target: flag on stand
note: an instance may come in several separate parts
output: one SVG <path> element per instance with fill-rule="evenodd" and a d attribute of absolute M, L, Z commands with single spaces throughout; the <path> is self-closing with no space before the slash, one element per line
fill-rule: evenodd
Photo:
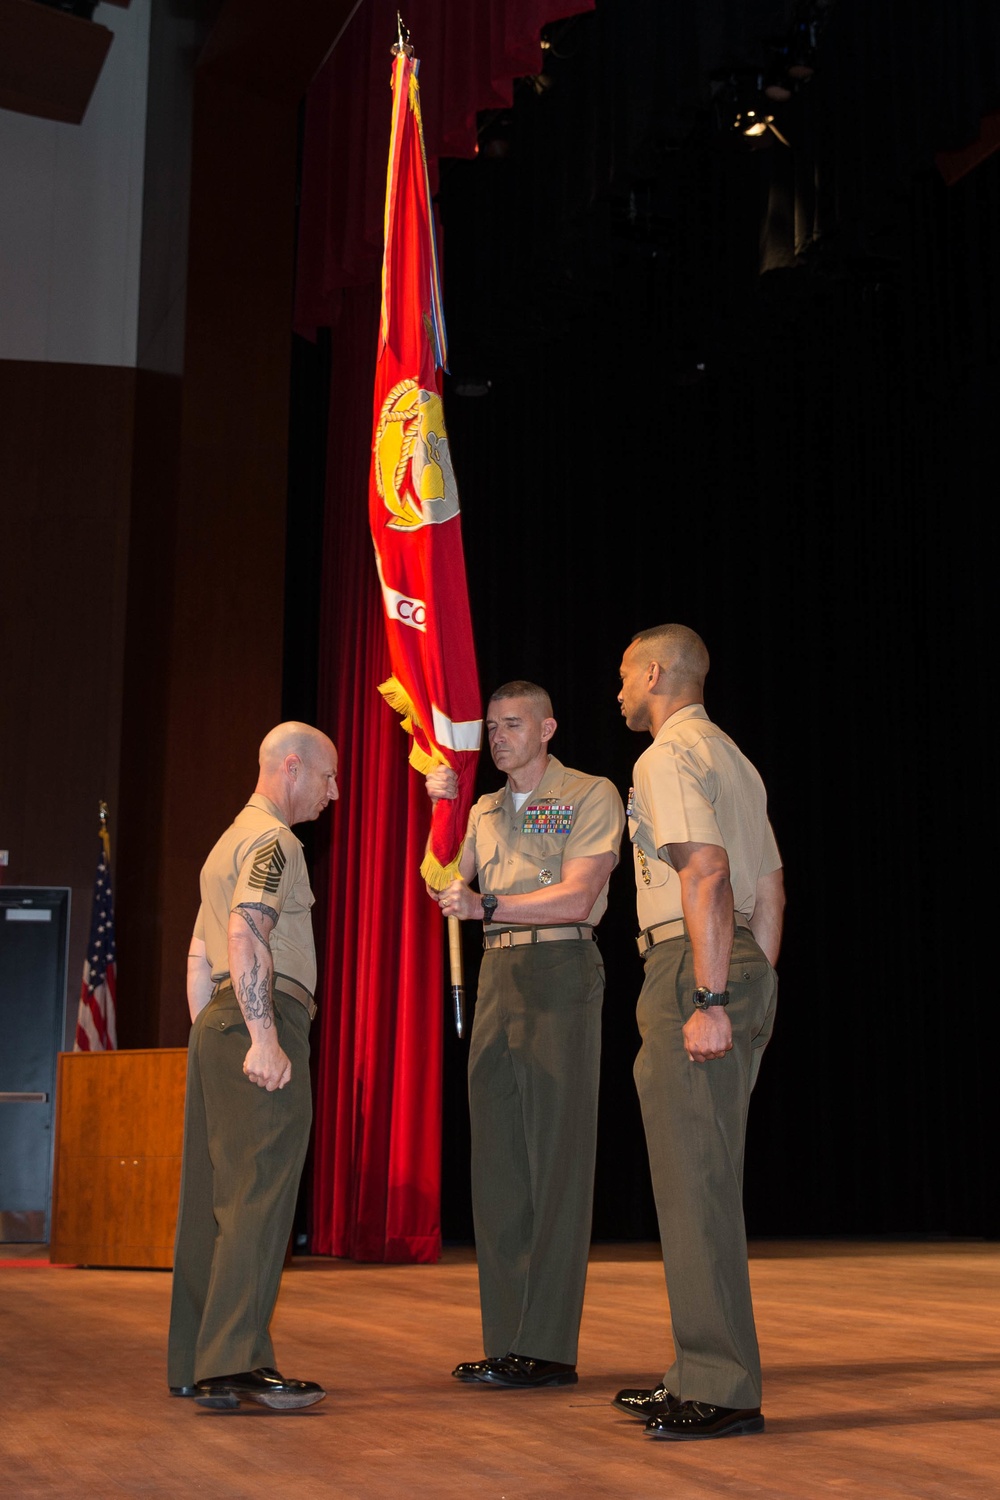
<path fill-rule="evenodd" d="M 89 941 L 83 972 L 74 1051 L 116 1050 L 116 956 L 114 911 L 106 804 L 100 803 L 99 850 L 93 895 Z"/>
<path fill-rule="evenodd" d="M 482 730 L 481 703 L 469 605 L 457 491 L 445 424 L 442 397 L 447 351 L 417 77 L 419 64 L 403 41 L 402 27 L 392 71 L 393 106 L 386 194 L 381 320 L 375 385 L 369 515 L 385 612 L 392 676 L 378 689 L 403 716 L 403 728 L 411 734 L 410 764 L 422 774 L 444 763 L 458 772 L 458 798 L 435 803 L 429 849 L 421 870 L 433 887 L 442 889 L 455 875 L 471 803 Z"/>

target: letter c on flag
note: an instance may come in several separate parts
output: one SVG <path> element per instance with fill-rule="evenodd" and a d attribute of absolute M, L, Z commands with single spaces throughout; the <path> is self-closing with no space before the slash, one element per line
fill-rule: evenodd
<path fill-rule="evenodd" d="M 426 621 L 426 609 L 423 601 L 400 598 L 397 605 L 397 615 L 401 622 L 423 631 Z"/>

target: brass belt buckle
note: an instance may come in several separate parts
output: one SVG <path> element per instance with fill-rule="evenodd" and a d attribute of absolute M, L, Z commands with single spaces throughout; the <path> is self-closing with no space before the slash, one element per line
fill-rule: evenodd
<path fill-rule="evenodd" d="M 498 948 L 511 948 L 513 945 L 513 934 L 512 930 L 508 929 L 502 931 L 498 934 L 499 938 Z M 506 943 L 504 940 L 506 937 Z"/>

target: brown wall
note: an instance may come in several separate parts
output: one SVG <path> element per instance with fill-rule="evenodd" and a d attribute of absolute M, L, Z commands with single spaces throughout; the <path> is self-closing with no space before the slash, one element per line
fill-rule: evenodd
<path fill-rule="evenodd" d="M 198 905 L 198 872 L 209 847 L 254 788 L 257 745 L 280 716 L 290 334 L 289 316 L 294 226 L 296 112 L 244 91 L 224 78 L 212 76 L 196 83 L 185 371 L 181 403 L 173 610 L 169 633 L 161 796 L 160 954 L 150 973 L 160 997 L 157 1043 L 179 1046 L 187 1036 L 184 972 L 188 938 Z M 144 775 L 141 762 L 128 767 L 128 777 Z"/>
<path fill-rule="evenodd" d="M 309 81 L 340 29 L 348 0 L 293 0 L 279 11 L 248 0 L 223 5 L 194 72 L 183 376 L 178 389 L 165 378 L 141 380 L 137 410 L 121 793 L 130 831 L 122 851 L 118 897 L 122 1030 L 130 1045 L 182 1046 L 190 1027 L 183 982 L 188 940 L 198 906 L 198 871 L 211 845 L 256 783 L 256 747 L 281 714 L 290 365 L 299 107 Z M 125 980 L 141 994 L 141 1020 L 127 1031 Z M 165 226 L 148 223 L 144 241 L 151 256 Z M 165 89 L 163 107 L 176 110 L 176 90 Z M 174 132 L 153 132 L 167 151 Z"/>
<path fill-rule="evenodd" d="M 171 650 L 174 609 L 175 550 L 181 378 L 139 371 L 136 383 L 128 589 L 124 647 L 120 809 L 115 873 L 119 995 L 119 1042 L 123 1047 L 158 1046 L 160 1010 L 159 974 L 162 931 L 163 790 L 165 785 Z"/>
<path fill-rule="evenodd" d="M 299 106 L 306 87 L 340 30 L 351 0 L 291 0 L 278 11 L 255 0 L 205 1 L 178 23 L 166 0 L 154 0 L 141 284 L 139 369 L 0 362 L 0 559 L 4 563 L 0 610 L 2 733 L 0 737 L 0 847 L 11 850 L 5 884 L 69 885 L 73 890 L 68 983 L 70 1022 L 74 1024 L 95 867 L 98 801 L 109 802 L 118 935 L 120 1043 L 128 1047 L 186 1044 L 185 960 L 203 856 L 255 785 L 257 745 L 281 710 L 290 363 Z"/>
<path fill-rule="evenodd" d="M 0 847 L 10 850 L 10 866 L 0 873 L 6 885 L 52 885 L 72 888 L 67 1021 L 74 1027 L 97 859 L 98 801 L 107 800 L 113 841 L 118 831 L 119 756 L 133 430 L 136 372 L 130 369 L 0 360 L 0 409 L 4 433 L 0 448 L 0 714 Z"/>

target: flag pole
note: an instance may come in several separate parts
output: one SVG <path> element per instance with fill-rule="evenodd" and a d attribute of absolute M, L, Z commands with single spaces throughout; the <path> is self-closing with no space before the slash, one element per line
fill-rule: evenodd
<path fill-rule="evenodd" d="M 449 916 L 447 920 L 448 928 L 451 980 L 451 990 L 455 1030 L 458 1038 L 463 1039 L 465 1031 L 465 996 L 460 921 L 456 916 Z"/>

